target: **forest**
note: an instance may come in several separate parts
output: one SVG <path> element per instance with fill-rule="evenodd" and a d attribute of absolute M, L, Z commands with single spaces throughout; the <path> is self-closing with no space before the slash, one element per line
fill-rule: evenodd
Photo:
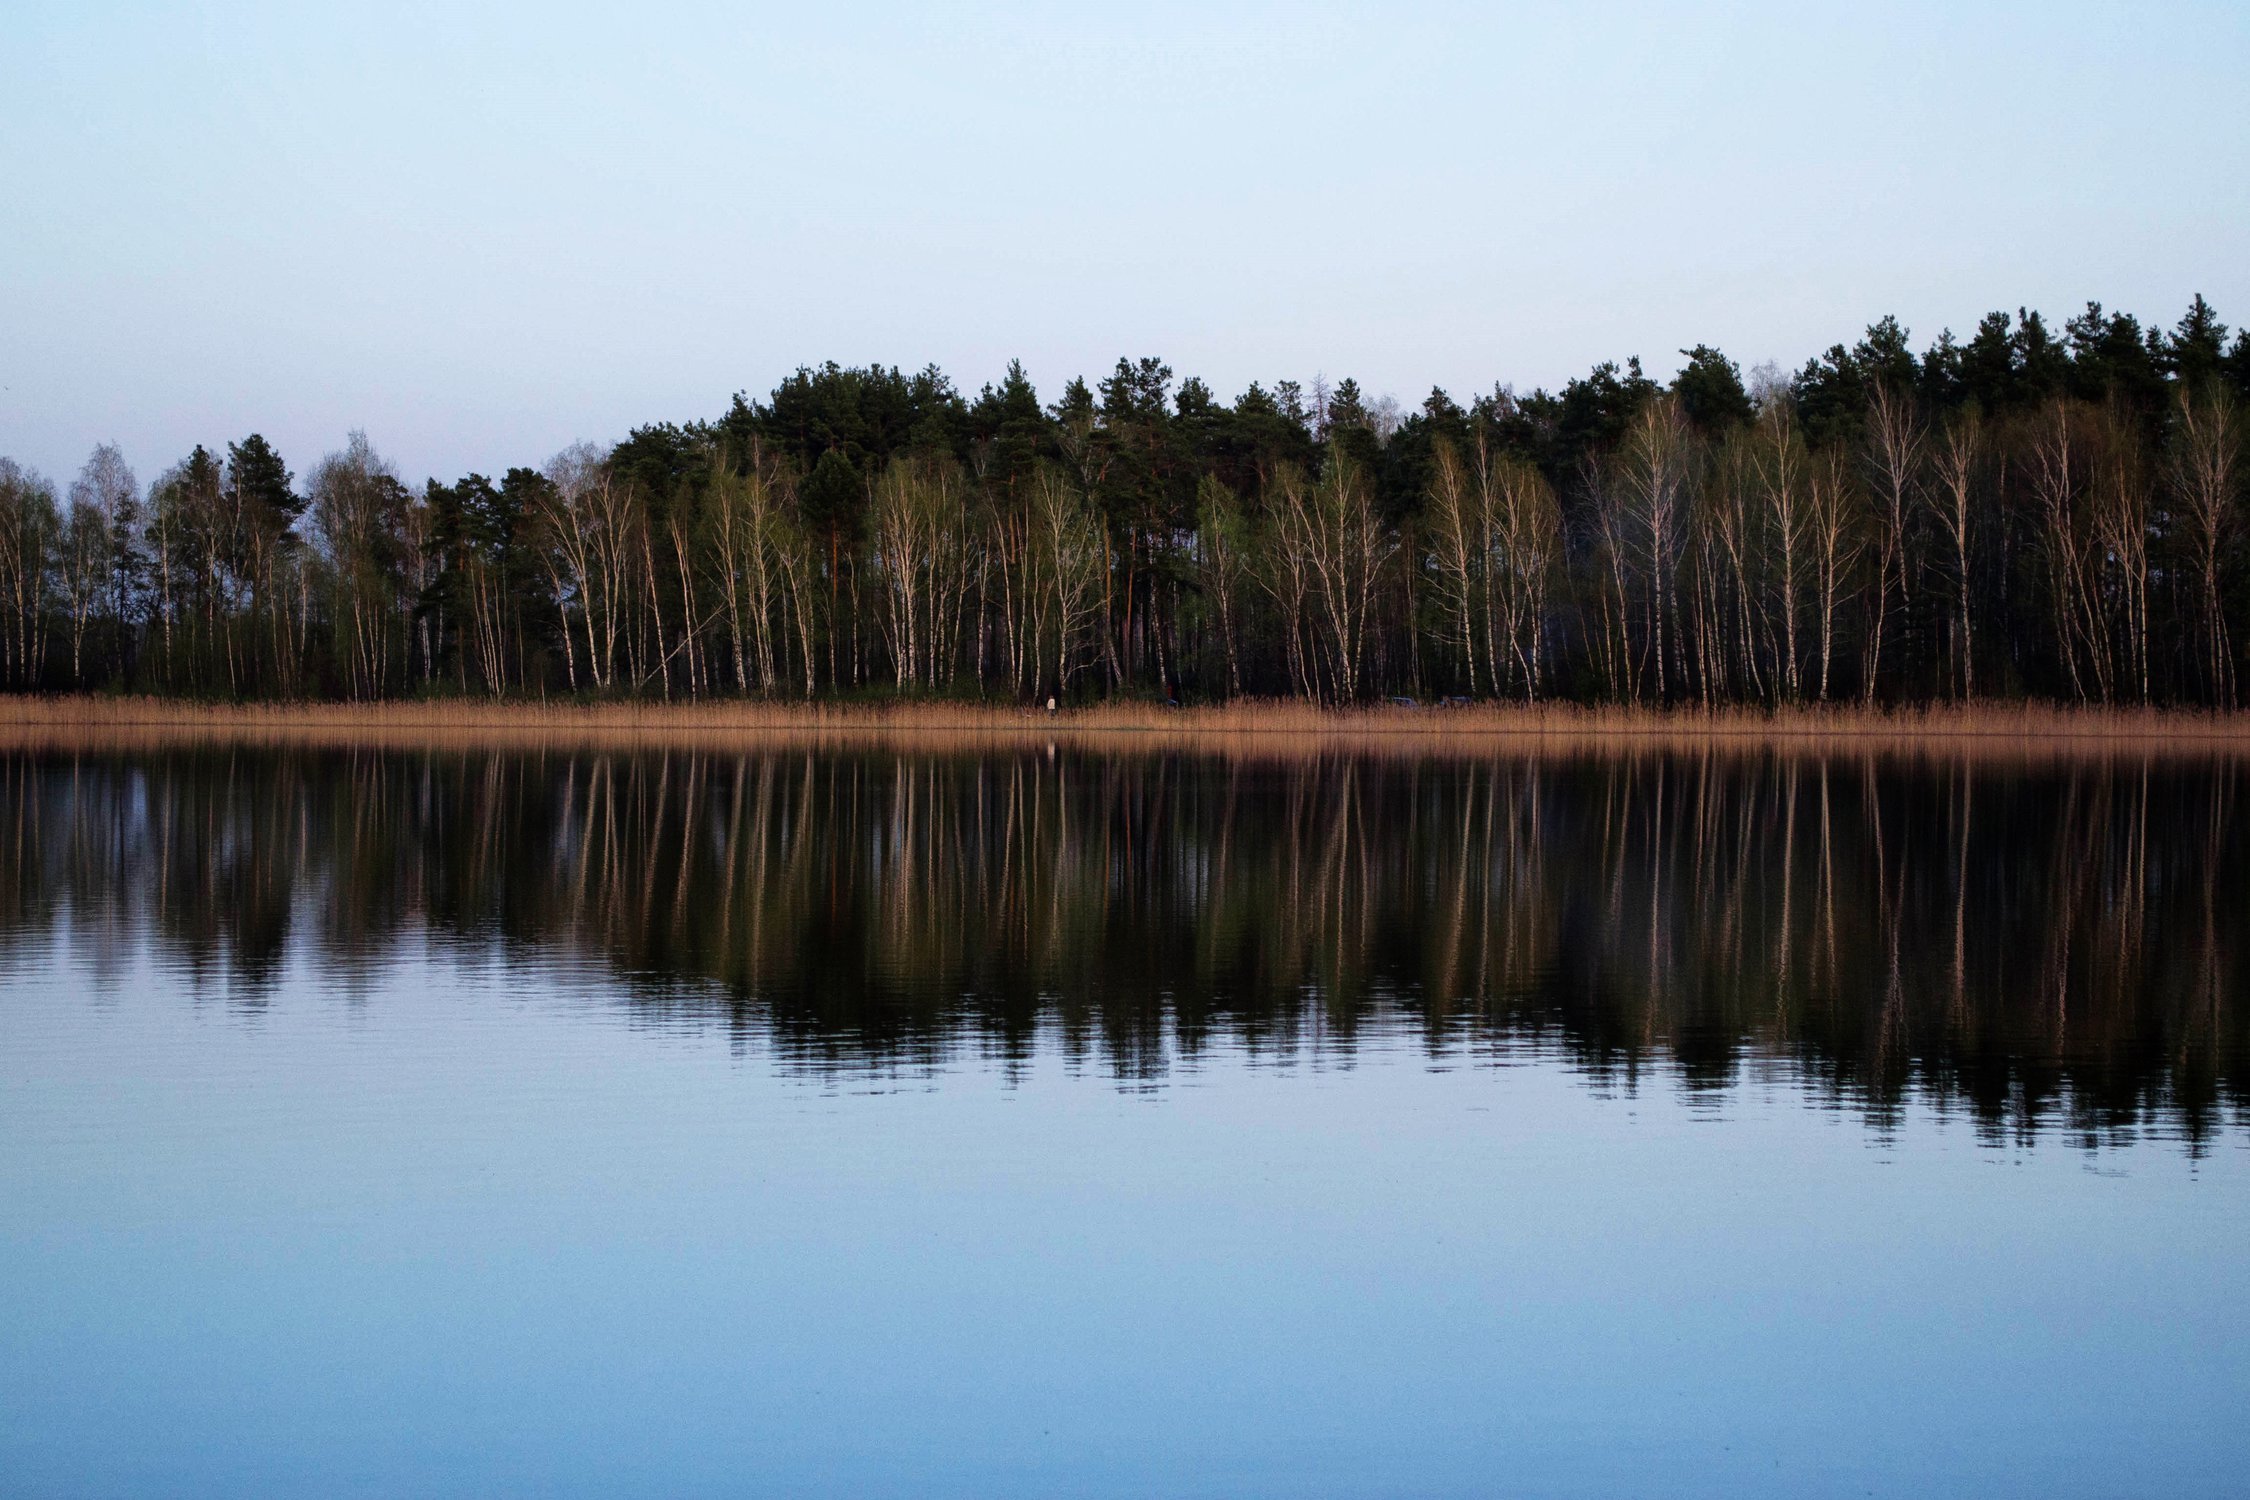
<path fill-rule="evenodd" d="M 412 487 L 360 432 L 300 473 L 260 434 L 196 448 L 144 488 L 115 446 L 99 446 L 67 488 L 0 457 L 0 687 L 13 692 L 149 693 L 203 699 L 933 697 L 1010 703 L 1295 698 L 1330 703 L 1543 699 L 1651 705 L 1921 704 L 1996 699 L 2235 708 L 2250 638 L 2250 551 L 2241 496 L 2250 345 L 2200 297 L 2169 330 L 2091 304 L 2056 330 L 2038 312 L 1990 313 L 1965 340 L 1945 332 L 1920 352 L 1892 317 L 1796 369 L 1751 371 L 1699 344 L 1669 384 L 1610 361 L 1554 391 L 1431 394 L 1411 411 L 1348 380 L 1253 384 L 1230 402 L 1156 358 L 1130 359 L 1044 403 L 1019 364 L 969 397 L 937 369 L 808 367 L 714 419 L 645 425 L 609 449 L 579 444 L 541 463 Z"/>

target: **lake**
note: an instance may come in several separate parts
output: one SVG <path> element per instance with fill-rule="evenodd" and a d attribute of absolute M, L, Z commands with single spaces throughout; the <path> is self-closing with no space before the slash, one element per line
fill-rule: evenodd
<path fill-rule="evenodd" d="M 1194 748 L 1093 744 L 359 748 L 208 742 L 58 745 L 0 751 L 0 1493 L 12 1495 L 2227 1496 L 2250 1470 L 2250 760 L 2218 754 L 1240 745 Z"/>

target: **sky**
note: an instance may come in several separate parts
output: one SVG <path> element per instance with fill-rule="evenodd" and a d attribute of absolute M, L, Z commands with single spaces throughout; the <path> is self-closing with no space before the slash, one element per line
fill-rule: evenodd
<path fill-rule="evenodd" d="M 2091 299 L 2169 326 L 2199 291 L 2234 325 L 2250 320 L 2250 6 L 2217 4 L 1237 6 L 545 5 L 138 5 L 7 0 L 0 33 L 0 453 L 67 481 L 96 442 L 116 441 L 146 482 L 191 448 L 263 431 L 301 473 L 360 428 L 408 479 L 498 471 L 653 421 L 712 417 L 806 363 L 938 364 L 971 393 L 1019 357 L 1049 400 L 1067 379 L 1152 353 L 1230 396 L 1253 380 L 1355 377 L 1370 395 L 1556 386 L 1600 361 L 1636 355 L 1664 375 L 1695 342 L 1791 367 L 1893 312 L 1922 344 L 1995 308 L 2039 307 L 2058 320 Z"/>

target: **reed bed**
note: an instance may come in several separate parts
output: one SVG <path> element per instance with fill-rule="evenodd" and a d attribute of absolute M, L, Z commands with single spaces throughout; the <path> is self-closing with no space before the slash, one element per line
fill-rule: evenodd
<path fill-rule="evenodd" d="M 210 704 L 167 699 L 83 696 L 0 699 L 0 748 L 94 749 L 213 743 L 418 749 L 681 745 L 703 749 L 879 746 L 960 751 L 1060 744 L 1115 750 L 1172 748 L 1262 756 L 1333 752 L 1443 756 L 1644 750 L 2037 756 L 2234 757 L 2250 755 L 2250 714 L 2138 708 L 2086 709 L 2034 704 L 1986 704 L 1895 709 L 1829 706 L 1777 710 L 1494 704 L 1447 708 L 1383 705 L 1339 710 L 1295 701 L 1249 701 L 1176 709 L 1141 703 L 1111 703 L 1060 711 L 962 703 L 837 704 L 760 702 L 586 704 L 478 701 Z"/>

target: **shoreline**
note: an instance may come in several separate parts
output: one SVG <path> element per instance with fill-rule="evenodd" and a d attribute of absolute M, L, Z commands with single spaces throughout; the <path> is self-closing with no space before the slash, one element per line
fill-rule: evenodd
<path fill-rule="evenodd" d="M 946 748 L 1058 743 L 1252 750 L 1360 747 L 1430 755 L 1503 750 L 1767 749 L 1962 754 L 1997 750 L 2250 757 L 2250 713 L 2004 704 L 1877 709 L 1849 706 L 1757 710 L 1485 703 L 1453 708 L 1384 705 L 1342 709 L 1285 701 L 1251 701 L 1173 709 L 1142 703 L 1107 703 L 1049 713 L 1016 705 L 932 702 L 823 704 L 802 702 L 574 703 L 455 700 L 439 702 L 217 704 L 157 698 L 27 697 L 0 700 L 0 748 L 25 749 L 197 743 L 303 744 L 398 749 L 623 744 L 711 746 L 717 740 L 776 746 L 920 743 Z"/>

